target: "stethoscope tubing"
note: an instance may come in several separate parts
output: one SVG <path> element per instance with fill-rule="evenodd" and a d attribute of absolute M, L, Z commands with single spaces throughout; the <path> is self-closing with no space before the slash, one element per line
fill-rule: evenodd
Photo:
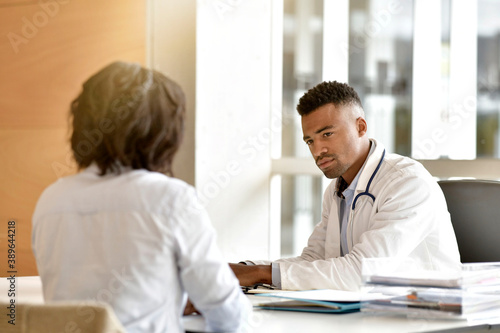
<path fill-rule="evenodd" d="M 351 209 L 354 210 L 355 208 L 356 203 L 359 198 L 364 195 L 368 196 L 374 201 L 375 201 L 375 197 L 373 194 L 369 193 L 369 189 L 372 182 L 375 176 L 379 170 L 384 159 L 386 150 L 384 149 L 382 156 L 376 168 L 372 174 L 371 176 L 364 192 L 360 193 L 355 197 L 351 206 Z"/>
<path fill-rule="evenodd" d="M 357 200 L 362 196 L 365 195 L 369 197 L 375 202 L 375 197 L 373 194 L 369 193 L 369 189 L 373 180 L 375 176 L 379 170 L 384 159 L 386 150 L 384 149 L 382 156 L 376 168 L 372 174 L 371 176 L 364 192 L 360 193 L 355 197 L 351 206 L 352 217 L 351 226 L 351 246 L 353 246 L 353 237 L 354 211 Z"/>

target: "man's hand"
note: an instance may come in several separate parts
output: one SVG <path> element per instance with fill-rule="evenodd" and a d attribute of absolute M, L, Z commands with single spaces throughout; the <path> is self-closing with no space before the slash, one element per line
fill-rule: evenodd
<path fill-rule="evenodd" d="M 241 286 L 251 286 L 257 283 L 263 283 L 272 284 L 272 270 L 271 265 L 256 265 L 234 264 L 229 264 L 234 273 L 239 280 Z"/>
<path fill-rule="evenodd" d="M 183 315 L 189 315 L 195 313 L 195 314 L 199 314 L 198 310 L 197 310 L 189 299 L 188 299 L 185 307 Z"/>

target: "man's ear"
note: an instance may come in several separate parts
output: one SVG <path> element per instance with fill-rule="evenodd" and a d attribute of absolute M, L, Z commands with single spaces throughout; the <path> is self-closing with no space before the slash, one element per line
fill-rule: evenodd
<path fill-rule="evenodd" d="M 367 132 L 367 125 L 366 120 L 362 117 L 358 117 L 356 120 L 356 124 L 359 137 L 360 137 L 364 136 Z"/>

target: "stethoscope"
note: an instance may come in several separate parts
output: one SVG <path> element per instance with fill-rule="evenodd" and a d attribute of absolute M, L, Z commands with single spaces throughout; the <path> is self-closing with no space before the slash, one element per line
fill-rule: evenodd
<path fill-rule="evenodd" d="M 382 155 L 382 156 L 376 168 L 372 174 L 367 184 L 365 191 L 358 194 L 354 199 L 351 206 L 351 211 L 353 215 L 351 221 L 351 248 L 354 243 L 353 242 L 353 232 L 354 218 L 354 214 L 355 206 L 357 201 L 361 196 L 365 195 L 371 198 L 374 202 L 376 198 L 374 195 L 369 192 L 370 187 L 373 180 L 381 166 L 385 156 L 385 148 Z"/>
<path fill-rule="evenodd" d="M 375 176 L 380 168 L 385 156 L 385 148 L 382 155 L 382 156 L 376 168 L 372 174 L 367 184 L 366 188 L 364 192 L 358 194 L 354 199 L 351 206 L 351 209 L 354 210 L 357 201 L 361 196 L 365 195 L 369 197 L 373 200 L 373 203 L 375 201 L 375 197 L 373 194 L 369 193 L 369 189 L 372 182 Z"/>

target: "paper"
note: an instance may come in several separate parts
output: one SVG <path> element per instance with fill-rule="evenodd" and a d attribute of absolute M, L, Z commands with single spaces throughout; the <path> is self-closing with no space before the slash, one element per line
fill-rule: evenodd
<path fill-rule="evenodd" d="M 328 289 L 319 289 L 317 290 L 293 291 L 284 291 L 261 294 L 259 295 L 266 296 L 272 296 L 292 299 L 311 300 L 333 302 L 357 302 L 376 299 L 381 298 L 387 298 L 387 296 L 383 294 L 379 293 L 375 293 L 359 292 L 336 290 Z"/>
<path fill-rule="evenodd" d="M 480 287 L 484 289 L 500 285 L 500 262 L 482 263 L 471 263 L 463 264 L 455 269 L 441 271 L 420 269 L 417 270 L 413 268 L 415 266 L 411 260 L 404 260 L 394 263 L 386 258 L 371 258 L 363 260 L 363 278 L 366 285 L 411 286 L 420 286 L 450 288 L 460 288 L 465 289 L 471 287 L 475 288 Z"/>

